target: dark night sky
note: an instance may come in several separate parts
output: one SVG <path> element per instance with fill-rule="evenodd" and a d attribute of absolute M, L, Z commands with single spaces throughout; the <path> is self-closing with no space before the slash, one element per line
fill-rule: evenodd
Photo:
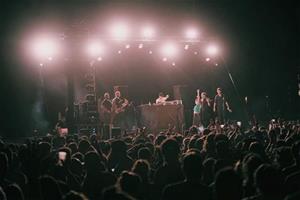
<path fill-rule="evenodd" d="M 201 22 L 201 28 L 209 31 L 208 35 L 216 38 L 221 41 L 226 50 L 225 55 L 227 64 L 235 79 L 239 91 L 242 96 L 248 95 L 256 99 L 260 99 L 264 96 L 270 96 L 274 109 L 280 109 L 284 112 L 288 112 L 294 106 L 293 112 L 299 116 L 299 96 L 297 99 L 297 74 L 300 70 L 300 51 L 299 47 L 300 23 L 300 8 L 296 1 L 278 1 L 234 0 L 193 0 L 123 0 L 113 1 L 79 0 L 60 1 L 50 0 L 24 0 L 14 1 L 2 0 L 0 4 L 1 42 L 1 104 L 1 128 L 6 135 L 18 135 L 21 131 L 28 132 L 32 127 L 31 110 L 36 97 L 37 83 L 36 77 L 37 71 L 30 70 L 30 64 L 24 61 L 20 52 L 20 44 L 24 40 L 23 36 L 37 23 L 44 25 L 48 22 L 53 22 L 63 29 L 75 22 L 83 21 L 91 28 L 97 19 L 111 11 L 115 13 L 123 11 L 139 17 L 146 15 L 153 18 L 156 23 L 167 24 L 175 29 L 178 18 L 192 19 Z M 162 82 L 160 88 L 169 87 L 168 83 L 175 83 L 177 79 L 170 82 Z M 157 92 L 155 87 L 149 90 L 150 97 Z M 52 91 L 52 98 L 56 95 Z"/>

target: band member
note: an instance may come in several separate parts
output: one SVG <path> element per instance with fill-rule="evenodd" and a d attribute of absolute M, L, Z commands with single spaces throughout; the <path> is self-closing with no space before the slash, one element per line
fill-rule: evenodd
<path fill-rule="evenodd" d="M 216 114 L 217 118 L 217 121 L 218 119 L 220 123 L 224 123 L 226 120 L 226 112 L 232 112 L 232 110 L 230 108 L 226 98 L 225 97 L 222 92 L 222 90 L 221 88 L 217 88 L 217 94 L 214 99 L 214 103 L 213 110 Z"/>
<path fill-rule="evenodd" d="M 201 95 L 200 102 L 199 102 L 201 106 L 200 113 L 199 112 L 200 118 L 200 123 L 205 127 L 207 127 L 209 123 L 210 115 L 210 109 L 211 105 L 210 100 L 208 97 L 206 92 L 202 92 Z"/>
<path fill-rule="evenodd" d="M 206 92 L 202 92 L 200 96 L 200 91 L 198 88 L 197 93 L 197 95 L 195 100 L 194 113 L 194 120 L 193 124 L 197 126 L 200 125 L 202 125 L 206 127 L 209 123 L 210 113 L 210 109 L 211 103 L 210 105 L 210 100 L 207 96 Z"/>
<path fill-rule="evenodd" d="M 201 108 L 200 99 L 200 91 L 198 88 L 197 93 L 197 95 L 195 99 L 195 105 L 193 109 L 193 125 L 199 126 L 200 124 L 200 112 Z"/>
<path fill-rule="evenodd" d="M 126 109 L 129 104 L 128 100 L 125 98 L 121 96 L 121 92 L 116 90 L 114 99 L 112 101 L 112 109 L 111 124 L 114 124 L 112 125 L 120 127 L 124 129 L 128 128 L 127 127 L 126 122 L 126 117 L 125 113 Z"/>
<path fill-rule="evenodd" d="M 169 97 L 169 95 L 164 96 L 164 94 L 165 93 L 161 92 L 160 91 L 159 96 L 156 100 L 156 104 L 162 104 L 166 102 L 166 101 Z"/>
<path fill-rule="evenodd" d="M 100 120 L 105 124 L 109 124 L 111 119 L 112 103 L 111 99 L 110 98 L 110 94 L 107 92 L 105 92 L 103 97 L 105 97 L 101 100 L 100 105 Z"/>

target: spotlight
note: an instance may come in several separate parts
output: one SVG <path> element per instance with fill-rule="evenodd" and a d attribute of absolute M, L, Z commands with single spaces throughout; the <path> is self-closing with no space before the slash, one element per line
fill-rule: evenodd
<path fill-rule="evenodd" d="M 130 44 L 128 44 L 124 47 L 127 49 L 131 48 L 130 47 Z"/>
<path fill-rule="evenodd" d="M 216 55 L 219 51 L 218 47 L 214 45 L 209 45 L 206 50 L 208 55 L 212 56 Z"/>
<path fill-rule="evenodd" d="M 172 66 L 175 66 L 177 64 L 174 62 L 172 62 Z"/>
<path fill-rule="evenodd" d="M 143 43 L 139 44 L 138 48 L 141 49 L 143 48 L 143 44 L 141 44 Z"/>
<path fill-rule="evenodd" d="M 198 36 L 198 31 L 196 29 L 192 28 L 188 29 L 187 29 L 185 33 L 186 38 L 189 39 L 196 39 Z"/>
<path fill-rule="evenodd" d="M 98 61 L 102 61 L 102 57 L 98 57 L 97 59 Z"/>
<path fill-rule="evenodd" d="M 129 30 L 127 26 L 125 24 L 121 23 L 118 23 L 114 25 L 111 29 L 111 33 L 114 39 L 121 40 L 122 40 L 126 39 L 129 35 Z"/>
<path fill-rule="evenodd" d="M 52 57 L 48 57 L 48 60 L 51 61 L 54 59 Z"/>
<path fill-rule="evenodd" d="M 121 54 L 123 52 L 120 50 L 119 49 L 118 54 Z"/>
<path fill-rule="evenodd" d="M 190 49 L 189 48 L 189 45 L 185 45 L 184 48 L 186 50 Z"/>
<path fill-rule="evenodd" d="M 43 65 L 43 63 L 38 64 L 42 67 Z"/>
<path fill-rule="evenodd" d="M 103 49 L 103 45 L 101 45 L 101 43 L 97 41 L 90 41 L 87 46 L 87 53 L 92 57 L 94 57 L 98 56 L 103 53 L 104 47 Z"/>
<path fill-rule="evenodd" d="M 205 59 L 208 63 L 210 60 L 210 58 L 208 57 Z"/>
<path fill-rule="evenodd" d="M 216 63 L 215 66 L 218 66 L 218 63 Z"/>
<path fill-rule="evenodd" d="M 154 37 L 155 32 L 153 28 L 151 27 L 145 27 L 142 31 L 142 37 L 148 39 L 150 39 Z"/>
<path fill-rule="evenodd" d="M 34 42 L 33 40 L 32 53 L 39 59 L 46 59 L 51 57 L 51 58 L 57 54 L 59 49 L 58 46 L 57 42 L 54 38 L 48 37 L 39 37 L 41 38 L 37 38 Z"/>
<path fill-rule="evenodd" d="M 150 54 L 154 53 L 150 50 L 149 53 Z"/>
<path fill-rule="evenodd" d="M 167 60 L 167 58 L 165 57 L 162 59 L 165 63 Z"/>
<path fill-rule="evenodd" d="M 176 55 L 177 53 L 177 49 L 175 45 L 176 44 L 170 43 L 166 43 L 162 48 L 162 54 L 167 57 L 172 57 Z"/>

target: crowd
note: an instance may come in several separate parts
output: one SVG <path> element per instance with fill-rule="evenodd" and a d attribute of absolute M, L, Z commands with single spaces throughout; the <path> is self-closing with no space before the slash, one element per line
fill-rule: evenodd
<path fill-rule="evenodd" d="M 215 200 L 300 200 L 300 122 L 276 120 L 264 126 L 256 124 L 246 130 L 232 122 L 224 125 L 211 124 L 203 130 L 193 127 L 183 133 L 177 133 L 170 130 L 155 134 L 143 129 L 134 133 L 116 139 L 106 140 L 101 140 L 98 135 L 69 135 L 65 137 L 50 135 L 42 137 L 28 139 L 24 144 L 8 143 L 0 140 L 0 200 L 21 200 L 25 199 L 62 200 L 83 200 L 87 199 L 96 200 L 121 200 L 130 199 L 153 200 L 157 199 L 168 200 L 184 199 Z"/>

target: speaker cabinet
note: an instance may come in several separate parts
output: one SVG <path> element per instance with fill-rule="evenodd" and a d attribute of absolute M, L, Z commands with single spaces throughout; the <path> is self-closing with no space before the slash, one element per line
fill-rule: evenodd
<path fill-rule="evenodd" d="M 112 127 L 111 130 L 111 137 L 116 139 L 117 138 L 121 138 L 122 134 L 121 135 L 122 132 L 120 127 Z"/>

